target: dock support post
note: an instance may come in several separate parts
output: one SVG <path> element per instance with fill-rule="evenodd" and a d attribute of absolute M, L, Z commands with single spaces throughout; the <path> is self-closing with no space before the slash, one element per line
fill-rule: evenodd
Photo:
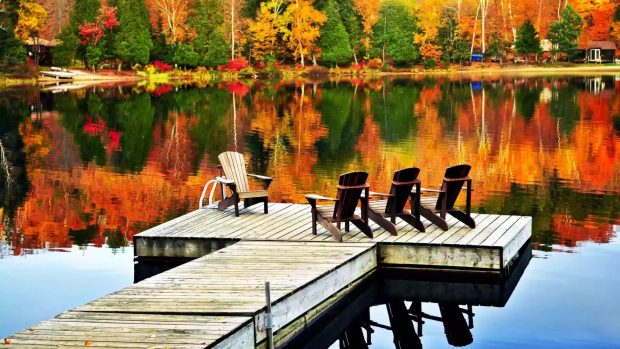
<path fill-rule="evenodd" d="M 273 322 L 271 310 L 270 287 L 270 282 L 266 281 L 265 284 L 266 309 L 265 320 L 265 326 L 267 337 L 267 349 L 275 349 L 274 345 L 273 336 Z"/>

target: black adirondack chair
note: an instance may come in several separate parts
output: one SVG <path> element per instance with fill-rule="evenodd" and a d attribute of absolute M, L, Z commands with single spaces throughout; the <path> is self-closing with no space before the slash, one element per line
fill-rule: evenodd
<path fill-rule="evenodd" d="M 268 214 L 268 188 L 273 179 L 270 177 L 252 174 L 247 173 L 244 157 L 240 153 L 228 151 L 220 154 L 218 158 L 221 164 L 218 168 L 220 169 L 220 176 L 216 178 L 222 188 L 222 199 L 218 205 L 218 209 L 223 209 L 234 205 L 235 209 L 235 216 L 239 217 L 239 204 L 241 199 L 244 199 L 244 208 L 260 203 L 264 203 L 264 213 Z M 252 177 L 263 182 L 263 189 L 250 189 L 248 177 Z M 231 195 L 227 195 L 224 185 L 230 190 Z"/>
<path fill-rule="evenodd" d="M 396 222 L 397 217 L 405 221 L 423 233 L 425 229 L 420 219 L 420 197 L 411 191 L 416 186 L 416 192 L 420 192 L 420 181 L 418 177 L 420 169 L 415 167 L 411 167 L 395 172 L 389 194 L 385 193 L 370 192 L 371 197 L 375 196 L 388 198 L 383 200 L 374 200 L 369 202 L 369 218 L 387 231 L 393 235 L 397 235 Z M 404 208 L 409 200 L 412 213 Z"/>
<path fill-rule="evenodd" d="M 471 215 L 471 203 L 472 179 L 468 177 L 471 167 L 468 163 L 447 168 L 444 177 L 440 190 L 436 190 L 423 188 L 419 191 L 414 192 L 420 200 L 420 209 L 421 215 L 444 230 L 448 230 L 448 226 L 446 220 L 446 214 L 449 214 L 470 227 L 475 229 L 476 224 Z M 466 207 L 464 212 L 454 206 L 457 199 L 462 190 L 466 190 Z M 438 193 L 438 196 L 428 197 L 420 196 L 425 192 Z"/>
<path fill-rule="evenodd" d="M 341 223 L 345 223 L 345 231 L 349 231 L 349 223 L 353 224 L 361 230 L 366 235 L 371 238 L 373 237 L 372 232 L 368 224 L 368 207 L 369 187 L 367 183 L 368 173 L 364 172 L 351 172 L 340 176 L 337 192 L 337 196 L 333 198 L 313 194 L 305 195 L 311 206 L 312 216 L 312 230 L 314 234 L 317 234 L 316 224 L 319 223 L 328 230 L 337 241 L 342 241 Z M 334 201 L 334 205 L 317 205 L 317 201 Z M 361 217 L 355 214 L 356 207 L 361 200 Z"/>

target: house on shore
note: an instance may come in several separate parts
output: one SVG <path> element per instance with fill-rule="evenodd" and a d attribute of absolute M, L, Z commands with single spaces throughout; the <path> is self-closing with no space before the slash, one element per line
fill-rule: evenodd
<path fill-rule="evenodd" d="M 613 63 L 615 59 L 616 55 L 617 48 L 615 42 L 611 41 L 590 41 L 587 46 L 580 46 L 577 51 L 576 56 L 579 60 L 583 57 L 585 63 Z"/>

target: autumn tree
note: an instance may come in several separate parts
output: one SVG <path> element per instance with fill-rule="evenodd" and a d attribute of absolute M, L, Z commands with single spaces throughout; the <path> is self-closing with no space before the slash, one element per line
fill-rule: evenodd
<path fill-rule="evenodd" d="M 366 52 L 370 51 L 372 45 L 372 41 L 373 29 L 375 25 L 379 19 L 380 14 L 379 13 L 381 5 L 381 0 L 353 0 L 354 6 L 355 4 L 355 9 L 362 19 L 362 24 L 363 32 L 362 43 L 364 48 Z"/>
<path fill-rule="evenodd" d="M 25 42 L 32 37 L 34 45 L 38 45 L 38 40 L 39 32 L 47 18 L 47 12 L 43 7 L 32 0 L 22 0 L 17 11 L 18 18 L 15 30 L 16 36 Z"/>
<path fill-rule="evenodd" d="M 280 50 L 277 44 L 281 37 L 288 34 L 289 30 L 288 27 L 292 19 L 289 12 L 285 12 L 285 0 L 269 0 L 260 4 L 256 19 L 249 25 L 248 30 L 252 39 L 250 44 L 251 46 L 251 53 L 254 59 L 259 60 L 263 60 L 268 57 L 275 57 Z"/>
<path fill-rule="evenodd" d="M 86 48 L 80 45 L 79 26 L 87 22 L 93 22 L 97 18 L 101 4 L 101 0 L 80 0 L 74 2 L 69 22 L 61 31 L 57 37 L 59 44 L 52 49 L 54 64 L 64 66 L 72 64 L 75 59 L 85 60 L 86 56 Z"/>
<path fill-rule="evenodd" d="M 117 32 L 114 36 L 114 54 L 123 61 L 132 65 L 137 63 L 144 64 L 148 62 L 152 46 L 150 24 L 148 11 L 143 0 L 117 0 L 118 19 L 121 24 Z M 118 64 L 121 69 L 122 62 Z"/>
<path fill-rule="evenodd" d="M 537 55 L 542 52 L 540 40 L 538 33 L 534 27 L 532 22 L 528 19 L 518 28 L 515 44 L 514 44 L 516 52 L 525 56 L 526 61 L 529 61 L 529 54 L 535 54 L 537 60 Z"/>
<path fill-rule="evenodd" d="M 314 56 L 317 39 L 320 37 L 320 26 L 325 22 L 326 18 L 324 14 L 313 7 L 311 0 L 292 0 L 285 12 L 292 20 L 290 26 L 290 31 L 284 37 L 288 47 L 293 53 L 293 57 L 299 60 L 302 66 L 305 66 L 305 56 L 312 54 L 314 62 Z"/>
<path fill-rule="evenodd" d="M 561 18 L 550 26 L 548 35 L 549 39 L 553 44 L 553 54 L 557 57 L 558 52 L 565 52 L 570 61 L 578 46 L 578 39 L 581 34 L 582 28 L 582 18 L 569 3 L 561 12 Z"/>
<path fill-rule="evenodd" d="M 348 34 L 342 22 L 338 6 L 335 0 L 327 0 L 323 11 L 327 17 L 325 24 L 321 27 L 319 45 L 321 48 L 321 60 L 332 65 L 344 64 L 351 60 L 353 53 L 350 43 Z"/>
<path fill-rule="evenodd" d="M 110 52 L 107 52 L 109 37 L 113 29 L 117 27 L 119 24 L 117 17 L 117 11 L 115 7 L 104 6 L 100 10 L 100 12 L 96 19 L 92 22 L 86 22 L 78 27 L 81 40 L 80 43 L 85 49 L 85 57 L 87 66 L 91 67 L 95 71 L 97 66 L 106 56 Z"/>
<path fill-rule="evenodd" d="M 437 31 L 437 42 L 442 54 L 441 59 L 446 63 L 462 62 L 470 58 L 470 52 L 467 41 L 462 37 L 460 27 L 455 12 L 451 9 L 445 9 L 442 14 L 440 25 Z"/>
<path fill-rule="evenodd" d="M 413 41 L 414 35 L 417 31 L 417 20 L 405 3 L 397 0 L 387 0 L 382 5 L 379 20 L 374 28 L 373 35 L 374 41 L 371 56 L 376 57 L 381 57 L 385 63 L 388 58 L 398 65 L 412 64 L 420 58 L 419 48 L 415 46 Z"/>
<path fill-rule="evenodd" d="M 191 8 L 191 1 L 187 0 L 154 0 L 153 4 L 160 18 L 162 25 L 162 33 L 165 37 L 168 44 L 173 44 L 179 42 L 185 42 L 190 34 L 190 33 L 187 21 Z"/>

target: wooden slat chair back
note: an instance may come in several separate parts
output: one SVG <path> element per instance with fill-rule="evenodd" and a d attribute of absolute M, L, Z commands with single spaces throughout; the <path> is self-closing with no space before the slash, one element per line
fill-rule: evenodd
<path fill-rule="evenodd" d="M 352 223 L 368 236 L 372 238 L 372 233 L 368 224 L 368 206 L 369 188 L 366 182 L 368 177 L 367 172 L 351 172 L 340 176 L 338 185 L 336 198 L 325 197 L 313 194 L 305 195 L 311 206 L 312 216 L 312 230 L 314 234 L 317 234 L 316 224 L 318 223 L 328 230 L 337 241 L 342 241 L 341 223 L 345 222 L 345 231 L 349 231 L 349 223 Z M 319 200 L 326 201 L 334 201 L 334 205 L 316 205 Z M 361 217 L 355 214 L 359 202 L 361 202 Z"/>
<path fill-rule="evenodd" d="M 238 192 L 245 192 L 249 191 L 249 186 L 246 167 L 245 160 L 243 155 L 237 152 L 227 151 L 228 152 L 221 153 L 218 157 L 219 160 L 226 178 L 235 182 Z"/>
<path fill-rule="evenodd" d="M 424 226 L 420 220 L 419 201 L 412 192 L 414 185 L 419 191 L 420 183 L 418 176 L 421 169 L 414 167 L 395 171 L 389 194 L 371 192 L 371 196 L 385 197 L 388 199 L 369 202 L 369 217 L 383 228 L 393 235 L 397 235 L 397 230 L 395 225 L 397 216 L 424 233 Z M 407 202 L 410 202 L 412 212 L 405 210 Z"/>
<path fill-rule="evenodd" d="M 336 198 L 338 199 L 335 204 L 335 209 L 333 213 L 333 218 L 336 219 L 340 215 L 341 220 L 353 217 L 363 190 L 367 188 L 366 183 L 368 176 L 367 172 L 351 172 L 340 176 L 339 180 L 339 184 L 337 188 L 337 194 Z"/>
<path fill-rule="evenodd" d="M 263 203 L 264 207 L 264 213 L 268 214 L 268 188 L 273 179 L 270 177 L 247 173 L 245 160 L 243 155 L 236 152 L 228 151 L 220 154 L 218 158 L 220 161 L 220 176 L 215 179 L 221 184 L 222 199 L 218 204 L 218 209 L 224 209 L 234 205 L 235 209 L 235 215 L 239 217 L 239 204 L 241 199 L 243 199 L 245 208 L 249 207 L 255 204 Z M 263 182 L 263 189 L 253 190 L 250 187 L 248 177 L 252 177 Z M 231 195 L 227 194 L 225 187 L 229 189 Z"/>
<path fill-rule="evenodd" d="M 439 198 L 436 205 L 436 209 L 442 209 L 442 200 L 444 195 L 447 195 L 446 205 L 446 209 L 450 209 L 453 208 L 462 189 L 466 182 L 471 180 L 468 176 L 471 169 L 471 166 L 467 164 L 461 164 L 446 169 L 442 185 L 443 192 L 439 194 Z"/>
<path fill-rule="evenodd" d="M 448 230 L 448 226 L 446 220 L 446 214 L 449 214 L 470 227 L 475 229 L 476 224 L 471 215 L 471 205 L 472 179 L 468 177 L 471 167 L 468 163 L 447 168 L 445 172 L 440 190 L 427 189 L 423 188 L 418 192 L 418 199 L 423 192 L 428 192 L 437 193 L 438 195 L 434 197 L 424 197 L 420 199 L 421 201 L 420 211 L 422 216 L 429 220 L 444 230 Z M 464 212 L 457 208 L 455 204 L 460 194 L 464 189 L 466 192 L 466 208 Z"/>

